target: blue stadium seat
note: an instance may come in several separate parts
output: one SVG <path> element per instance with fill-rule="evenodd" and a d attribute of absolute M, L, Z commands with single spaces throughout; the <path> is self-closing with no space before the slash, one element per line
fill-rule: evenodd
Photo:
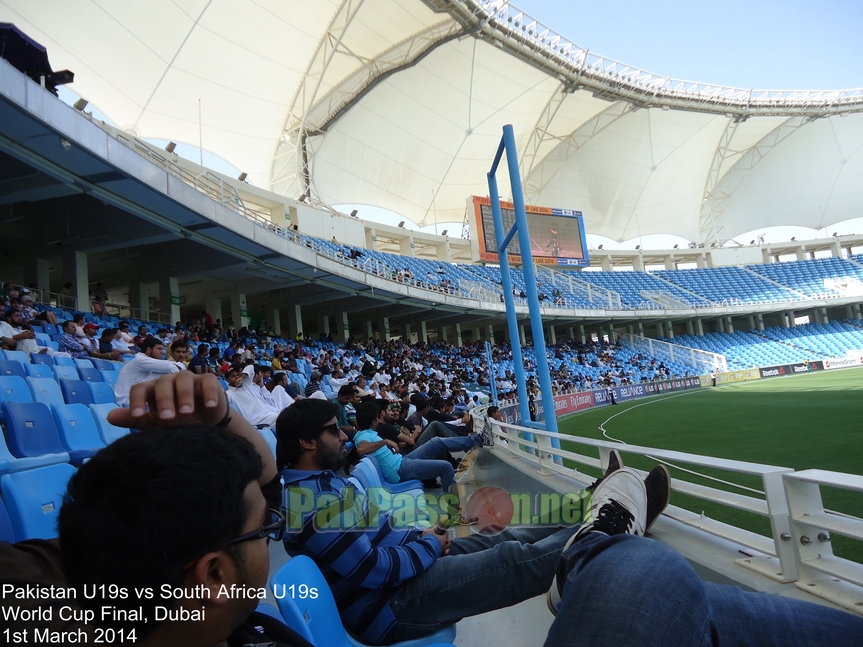
<path fill-rule="evenodd" d="M 93 404 L 93 398 L 92 393 L 85 382 L 75 379 L 59 379 L 64 398 L 67 404 L 79 403 L 87 405 Z"/>
<path fill-rule="evenodd" d="M 76 368 L 75 363 L 73 359 L 69 357 L 60 357 L 54 356 L 55 365 L 59 366 L 70 367 Z"/>
<path fill-rule="evenodd" d="M 89 368 L 91 369 L 95 367 L 90 359 L 74 358 L 74 363 L 77 368 Z"/>
<path fill-rule="evenodd" d="M 76 367 L 72 366 L 66 366 L 57 364 L 52 369 L 55 377 L 58 381 L 62 379 L 78 380 L 79 376 Z"/>
<path fill-rule="evenodd" d="M 286 624 L 311 644 L 329 647 L 355 647 L 358 643 L 350 638 L 340 619 L 337 607 L 328 583 L 313 560 L 306 556 L 301 555 L 291 559 L 274 574 L 270 584 L 278 591 L 289 591 L 289 587 L 294 586 L 296 591 L 301 584 L 317 590 L 318 596 L 282 595 L 276 599 L 279 609 Z M 394 643 L 392 647 L 426 647 L 451 645 L 457 636 L 454 625 L 422 639 Z"/>
<path fill-rule="evenodd" d="M 15 541 L 14 531 L 4 502 L 0 498 L 0 542 L 5 542 L 14 543 Z"/>
<path fill-rule="evenodd" d="M 104 371 L 110 371 L 114 372 L 116 369 L 116 363 L 112 361 L 96 358 L 90 360 L 95 368 Z"/>
<path fill-rule="evenodd" d="M 103 382 L 102 374 L 100 370 L 92 367 L 88 368 L 78 366 L 78 373 L 82 381 L 89 382 Z"/>
<path fill-rule="evenodd" d="M 25 368 L 28 376 L 38 378 L 48 378 L 54 380 L 55 376 L 51 365 L 35 363 L 30 363 Z"/>
<path fill-rule="evenodd" d="M 58 382 L 51 377 L 46 378 L 32 377 L 27 377 L 25 380 L 29 387 L 33 397 L 33 401 L 42 403 L 49 407 L 54 404 L 65 404 L 65 402 Z"/>
<path fill-rule="evenodd" d="M 115 398 L 113 388 L 111 385 L 104 382 L 86 382 L 87 386 L 91 392 L 92 400 L 92 404 L 115 404 Z"/>
<path fill-rule="evenodd" d="M 30 357 L 31 361 L 31 364 L 52 366 L 55 365 L 54 357 L 45 353 L 31 353 Z"/>
<path fill-rule="evenodd" d="M 15 376 L 0 376 L 0 403 L 5 402 L 32 402 L 33 400 L 30 390 L 23 377 Z M 4 422 L 3 411 L 0 407 L 0 422 Z"/>
<path fill-rule="evenodd" d="M 20 458 L 30 458 L 53 454 L 68 453 L 70 462 L 78 465 L 95 452 L 83 451 L 68 451 L 61 442 L 58 428 L 48 407 L 41 403 L 16 403 L 4 402 L 2 406 L 6 417 L 6 428 L 9 447 L 12 454 Z"/>
<path fill-rule="evenodd" d="M 260 431 L 271 450 L 275 459 L 276 456 L 276 451 L 277 441 L 274 433 L 272 429 L 268 428 L 264 428 L 260 430 Z"/>
<path fill-rule="evenodd" d="M 0 479 L 0 488 L 5 502 L 16 541 L 22 541 L 28 539 L 51 539 L 57 536 L 56 524 L 59 511 L 68 481 L 75 472 L 75 468 L 68 464 L 58 464 L 4 475 Z"/>
<path fill-rule="evenodd" d="M 100 435 L 92 413 L 87 406 L 80 404 L 55 404 L 52 408 L 53 415 L 58 427 L 61 442 L 68 451 L 90 451 L 94 453 L 106 445 Z"/>
<path fill-rule="evenodd" d="M 119 373 L 113 370 L 107 371 L 102 370 L 101 372 L 102 374 L 103 382 L 107 383 L 113 389 L 116 384 L 118 377 Z"/>
<path fill-rule="evenodd" d="M 17 361 L 23 365 L 29 363 L 29 359 L 28 354 L 22 351 L 13 350 L 6 350 L 2 352 L 1 350 L 3 359 L 13 361 Z"/>
<path fill-rule="evenodd" d="M 107 413 L 118 407 L 113 404 L 90 404 L 90 409 L 96 422 L 100 434 L 105 444 L 109 444 L 122 437 L 131 433 L 130 429 L 113 425 L 107 421 Z"/>
<path fill-rule="evenodd" d="M 24 364 L 14 360 L 0 360 L 0 376 L 11 376 L 13 375 L 21 377 L 26 377 L 27 373 Z"/>

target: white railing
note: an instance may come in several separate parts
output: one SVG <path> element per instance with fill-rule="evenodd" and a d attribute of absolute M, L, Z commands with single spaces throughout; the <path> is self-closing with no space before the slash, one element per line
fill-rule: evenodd
<path fill-rule="evenodd" d="M 585 50 L 505 0 L 461 0 L 463 5 L 501 33 L 544 53 L 579 77 L 590 77 L 607 83 L 611 89 L 625 89 L 644 96 L 648 102 L 658 104 L 663 100 L 687 100 L 710 105 L 717 109 L 752 111 L 773 111 L 785 107 L 805 109 L 815 111 L 819 109 L 836 109 L 863 104 L 863 88 L 835 90 L 777 90 L 745 89 L 678 79 L 652 73 Z"/>
<path fill-rule="evenodd" d="M 623 345 L 635 350 L 640 350 L 658 359 L 667 360 L 693 367 L 696 373 L 708 373 L 714 370 L 723 372 L 727 371 L 727 358 L 722 355 L 662 341 L 624 333 L 619 333 Z"/>
<path fill-rule="evenodd" d="M 692 309 L 700 306 L 690 303 L 681 301 L 679 298 L 664 290 L 641 290 L 639 294 L 643 298 L 653 301 L 661 307 L 667 309 Z"/>
<path fill-rule="evenodd" d="M 503 452 L 532 464 L 545 476 L 559 474 L 587 484 L 594 478 L 578 471 L 578 465 L 605 471 L 612 449 L 649 458 L 668 467 L 672 476 L 671 488 L 674 492 L 729 509 L 747 512 L 770 521 L 770 535 L 763 535 L 733 524 L 708 517 L 704 514 L 670 504 L 663 515 L 700 532 L 732 542 L 740 547 L 741 558 L 733 560 L 735 564 L 776 582 L 789 583 L 859 614 L 863 614 L 863 564 L 833 555 L 830 543 L 830 532 L 863 541 L 863 520 L 852 516 L 824 510 L 819 490 L 824 485 L 863 493 L 863 476 L 815 470 L 796 472 L 790 468 L 723 459 L 574 436 L 481 419 L 486 411 L 482 408 L 475 416 L 480 427 L 488 428 L 494 436 L 494 453 Z M 758 478 L 759 488 L 735 483 L 736 475 Z M 556 456 L 577 465 L 574 469 L 555 462 Z M 559 440 L 560 448 L 552 447 L 552 439 Z M 693 478 L 713 483 L 709 485 L 694 482 Z M 525 434 L 532 434 L 532 440 L 525 440 Z M 705 467 L 710 475 L 701 472 Z"/>

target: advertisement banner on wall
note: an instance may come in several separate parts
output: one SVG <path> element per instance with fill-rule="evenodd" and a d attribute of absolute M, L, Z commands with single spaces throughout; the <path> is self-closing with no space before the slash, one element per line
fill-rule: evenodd
<path fill-rule="evenodd" d="M 755 368 L 743 370 L 716 373 L 716 378 L 717 384 L 724 384 L 759 379 L 762 377 L 760 369 Z M 701 375 L 700 380 L 702 386 L 712 386 L 712 378 L 708 375 Z"/>
<path fill-rule="evenodd" d="M 762 367 L 759 371 L 762 378 L 780 377 L 820 371 L 824 370 L 826 362 L 831 360 L 827 360 L 824 362 L 816 361 L 805 363 L 796 363 L 788 365 L 784 365 L 767 367 Z"/>
<path fill-rule="evenodd" d="M 844 368 L 863 365 L 863 354 L 856 355 L 850 355 L 843 358 L 828 358 L 823 361 L 823 369 L 829 369 Z"/>
<path fill-rule="evenodd" d="M 670 391 L 686 390 L 701 387 L 702 383 L 696 376 L 671 380 L 613 387 L 616 402 L 622 402 L 651 395 L 661 394 Z M 556 415 L 559 417 L 604 404 L 610 404 L 610 400 L 606 389 L 598 389 L 591 392 L 583 392 L 554 396 Z M 511 404 L 500 408 L 500 410 L 505 422 L 512 424 L 520 424 L 520 417 L 517 405 Z M 536 399 L 538 419 L 543 420 L 543 409 L 541 401 Z"/>

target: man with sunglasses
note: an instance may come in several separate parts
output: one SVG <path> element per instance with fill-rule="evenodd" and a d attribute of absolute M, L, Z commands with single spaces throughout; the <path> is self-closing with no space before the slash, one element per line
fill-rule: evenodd
<path fill-rule="evenodd" d="M 129 408 L 111 411 L 109 422 L 142 431 L 123 437 L 99 452 L 71 478 L 58 521 L 64 569 L 69 584 L 79 590 L 78 603 L 95 614 L 93 623 L 123 634 L 120 640 L 141 645 L 239 645 L 263 643 L 309 646 L 283 624 L 253 613 L 266 592 L 269 563 L 268 541 L 281 539 L 286 522 L 279 511 L 281 490 L 273 456 L 262 436 L 231 408 L 215 376 L 185 371 L 132 387 Z M 93 598 L 81 594 L 82 588 L 98 594 Z M 254 629 L 263 625 L 266 636 Z"/>

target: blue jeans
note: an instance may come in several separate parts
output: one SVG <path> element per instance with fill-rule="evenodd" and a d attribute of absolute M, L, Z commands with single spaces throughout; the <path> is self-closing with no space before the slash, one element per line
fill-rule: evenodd
<path fill-rule="evenodd" d="M 546 647 L 618 647 L 622 645 L 645 647 L 831 647 L 860 644 L 863 636 L 863 618 L 846 612 L 771 594 L 746 592 L 737 587 L 701 581 L 687 561 L 672 549 L 656 541 L 630 535 L 607 536 L 601 533 L 590 533 L 570 546 L 565 555 L 572 565 L 564 589 L 559 613 L 548 634 Z"/>
<path fill-rule="evenodd" d="M 544 593 L 549 589 L 563 546 L 577 528 L 541 527 L 512 528 L 494 536 L 478 534 L 452 540 L 450 554 L 437 560 L 429 569 L 403 584 L 390 606 L 397 620 L 397 640 L 402 641 L 426 636 L 467 617 L 507 607 Z"/>
<path fill-rule="evenodd" d="M 452 451 L 466 451 L 482 443 L 482 438 L 478 435 L 464 437 L 434 438 L 414 450 L 403 458 L 398 472 L 400 481 L 415 479 L 425 480 L 440 477 L 442 489 L 445 493 L 450 491 L 450 487 L 454 482 L 454 471 L 452 465 L 446 460 L 435 460 L 446 455 Z"/>
<path fill-rule="evenodd" d="M 429 423 L 416 440 L 414 445 L 415 449 L 425 444 L 429 441 L 436 437 L 446 438 L 458 436 L 462 434 L 458 434 L 443 423 L 438 421 L 434 421 Z M 464 430 L 468 430 L 466 426 Z"/>

